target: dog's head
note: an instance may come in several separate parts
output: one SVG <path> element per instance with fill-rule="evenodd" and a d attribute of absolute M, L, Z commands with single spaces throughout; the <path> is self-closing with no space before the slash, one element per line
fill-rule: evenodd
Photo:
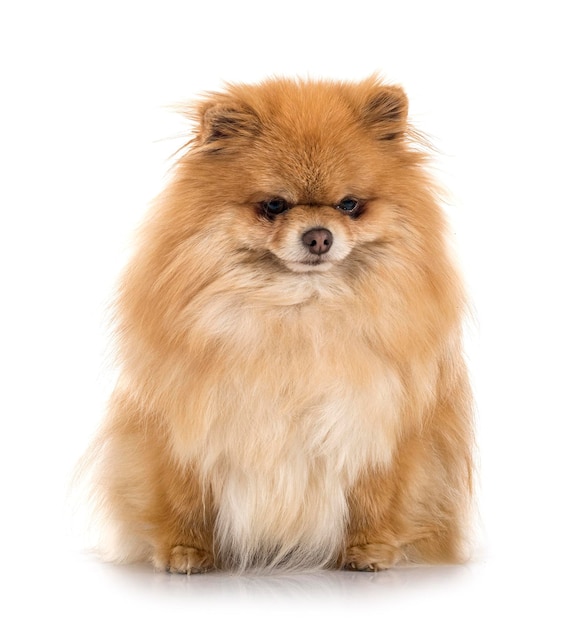
<path fill-rule="evenodd" d="M 420 185 L 414 178 L 419 155 L 409 149 L 407 119 L 407 99 L 401 88 L 383 84 L 373 77 L 360 83 L 313 81 L 272 80 L 256 85 L 232 85 L 223 93 L 211 94 L 192 110 L 198 129 L 182 164 L 192 183 L 202 190 L 206 214 L 211 213 L 229 238 L 220 244 L 258 259 L 276 261 L 282 269 L 294 272 L 323 272 L 373 253 L 376 248 L 415 235 L 414 216 L 403 215 L 403 197 Z"/>

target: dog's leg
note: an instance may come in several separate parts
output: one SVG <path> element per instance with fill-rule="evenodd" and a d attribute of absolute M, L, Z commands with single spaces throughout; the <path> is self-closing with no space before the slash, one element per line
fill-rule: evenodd
<path fill-rule="evenodd" d="M 112 404 L 110 418 L 104 437 L 102 468 L 99 484 L 102 493 L 100 499 L 118 537 L 117 544 L 110 552 L 115 560 L 126 561 L 150 559 L 158 569 L 187 574 L 205 571 L 214 567 L 213 541 L 214 511 L 210 489 L 204 489 L 195 464 L 186 465 L 175 460 L 170 448 L 163 423 L 152 416 L 147 415 L 128 398 L 119 395 Z M 129 546 L 133 542 L 139 547 L 130 551 Z"/>
<path fill-rule="evenodd" d="M 339 560 L 343 567 L 360 570 L 377 570 L 386 569 L 400 562 L 425 563 L 454 563 L 464 560 L 464 542 L 471 492 L 471 452 L 472 440 L 468 417 L 469 406 L 465 389 L 466 381 L 463 375 L 444 393 L 439 394 L 422 427 L 408 434 L 399 445 L 391 465 L 385 468 L 373 468 L 361 476 L 349 494 L 349 517 L 344 550 Z"/>

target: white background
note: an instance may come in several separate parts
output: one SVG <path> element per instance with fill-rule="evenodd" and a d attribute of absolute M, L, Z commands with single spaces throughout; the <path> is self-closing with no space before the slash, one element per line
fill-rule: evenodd
<path fill-rule="evenodd" d="M 558 624 L 581 624 L 582 496 L 581 426 L 582 276 L 582 158 L 581 31 L 576 2 L 369 2 L 194 2 L 3 2 L 0 11 L 0 232 L 2 393 L 0 407 L 0 448 L 2 503 L 0 616 L 18 624 L 55 617 L 63 624 L 193 622 L 230 616 L 236 620 L 347 623 L 405 618 L 405 623 L 446 622 L 453 624 L 529 623 L 535 618 Z M 414 122 L 435 139 L 437 175 L 452 190 L 449 212 L 457 249 L 475 309 L 475 321 L 468 331 L 467 351 L 476 395 L 482 537 L 473 563 L 465 567 L 406 570 L 375 574 L 329 573 L 288 578 L 173 577 L 141 567 L 124 568 L 102 565 L 80 551 L 64 505 L 69 472 L 99 423 L 112 381 L 108 358 L 107 307 L 136 228 L 149 202 L 163 185 L 172 152 L 180 146 L 187 127 L 165 107 L 219 87 L 222 81 L 254 81 L 273 74 L 356 79 L 376 71 L 407 88 Z"/>

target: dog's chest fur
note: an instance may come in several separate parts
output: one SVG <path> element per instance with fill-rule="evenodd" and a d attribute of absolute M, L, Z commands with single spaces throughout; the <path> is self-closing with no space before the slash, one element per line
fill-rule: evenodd
<path fill-rule="evenodd" d="M 347 492 L 362 470 L 390 463 L 400 410 L 402 390 L 400 381 L 391 366 L 377 354 L 350 319 L 351 314 L 316 300 L 299 307 L 224 307 L 225 315 L 235 315 L 237 320 L 214 318 L 228 347 L 210 367 L 220 368 L 220 384 L 208 390 L 204 408 L 206 423 L 197 450 L 204 479 L 212 491 L 217 509 L 216 534 L 219 550 L 244 568 L 255 564 L 263 567 L 284 563 L 288 566 L 321 565 L 336 557 L 347 519 Z"/>

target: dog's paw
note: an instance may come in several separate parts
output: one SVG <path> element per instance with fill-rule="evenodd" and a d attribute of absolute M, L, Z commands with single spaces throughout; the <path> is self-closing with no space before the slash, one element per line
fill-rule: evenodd
<path fill-rule="evenodd" d="M 344 569 L 363 571 L 379 571 L 388 569 L 397 564 L 401 557 L 400 553 L 395 547 L 385 544 L 371 543 L 351 546 L 347 550 L 344 563 Z"/>
<path fill-rule="evenodd" d="M 206 551 L 198 548 L 181 545 L 172 548 L 169 552 L 165 568 L 168 572 L 184 574 L 190 575 L 191 574 L 203 573 L 213 568 L 214 565 L 213 556 Z"/>

